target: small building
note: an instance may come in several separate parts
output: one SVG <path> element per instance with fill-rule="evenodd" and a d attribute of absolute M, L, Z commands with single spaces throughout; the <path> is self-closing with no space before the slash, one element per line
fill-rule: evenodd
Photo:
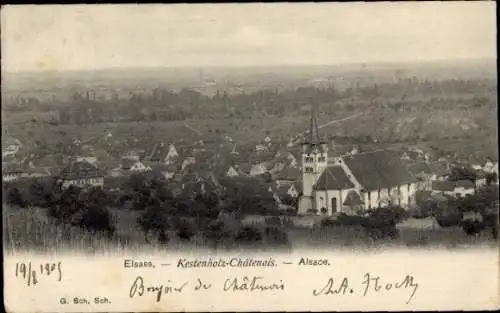
<path fill-rule="evenodd" d="M 268 172 L 268 170 L 264 164 L 262 163 L 257 163 L 259 164 L 254 164 L 251 168 L 249 174 L 251 176 L 256 176 L 264 174 Z"/>
<path fill-rule="evenodd" d="M 168 165 L 169 164 L 173 163 L 179 156 L 179 152 L 178 154 L 177 150 L 173 144 L 170 144 L 169 147 L 167 154 L 164 159 L 164 163 Z"/>
<path fill-rule="evenodd" d="M 100 169 L 96 166 L 86 161 L 74 161 L 69 164 L 60 174 L 62 182 L 63 188 L 66 188 L 72 185 L 80 187 L 100 186 L 104 186 L 104 176 Z"/>
<path fill-rule="evenodd" d="M 281 198 L 285 196 L 289 196 L 293 198 L 297 198 L 299 195 L 299 193 L 294 183 L 279 183 L 281 184 L 277 184 L 276 192 L 279 197 Z"/>
<path fill-rule="evenodd" d="M 468 195 L 473 195 L 475 192 L 475 185 L 472 181 L 468 180 L 460 180 L 455 183 L 455 186 L 454 191 L 455 195 L 460 197 L 464 197 Z"/>
<path fill-rule="evenodd" d="M 14 163 L 10 163 L 2 166 L 2 180 L 5 182 L 17 180 L 22 177 L 23 173 L 24 173 L 23 170 L 20 165 Z"/>

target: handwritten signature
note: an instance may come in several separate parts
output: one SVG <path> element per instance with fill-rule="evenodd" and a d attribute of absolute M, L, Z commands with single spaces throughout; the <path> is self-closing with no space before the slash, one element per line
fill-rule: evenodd
<path fill-rule="evenodd" d="M 405 304 L 409 304 L 414 297 L 419 286 L 414 277 L 410 275 L 407 275 L 400 280 L 394 281 L 382 281 L 381 277 L 372 275 L 367 273 L 363 276 L 363 280 L 361 284 L 363 291 L 362 295 L 366 296 L 370 293 L 389 292 L 394 289 L 408 289 L 412 292 Z M 330 277 L 325 285 L 320 289 L 314 289 L 312 292 L 313 296 L 330 295 L 343 295 L 355 293 L 356 289 L 350 283 L 348 278 L 344 277 L 338 280 L 338 282 L 334 280 L 334 278 Z"/>
<path fill-rule="evenodd" d="M 57 281 L 60 282 L 62 279 L 62 275 L 61 262 L 55 263 L 49 263 L 32 264 L 32 262 L 26 263 L 22 262 L 20 263 L 16 263 L 15 274 L 16 277 L 21 278 L 26 281 L 28 286 L 37 285 L 41 276 L 48 276 L 57 277 Z"/>

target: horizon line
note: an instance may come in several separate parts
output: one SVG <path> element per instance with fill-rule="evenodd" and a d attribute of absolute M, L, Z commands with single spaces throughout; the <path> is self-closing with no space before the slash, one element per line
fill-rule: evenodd
<path fill-rule="evenodd" d="M 387 65 L 406 63 L 411 64 L 441 62 L 478 61 L 496 62 L 498 58 L 492 57 L 477 57 L 473 58 L 458 58 L 436 59 L 422 59 L 406 60 L 384 61 L 367 61 L 351 62 L 329 63 L 285 63 L 263 64 L 242 65 L 236 64 L 226 65 L 208 64 L 186 65 L 132 66 L 118 67 L 120 66 L 114 66 L 98 68 L 78 69 L 52 70 L 26 70 L 14 71 L 2 70 L 2 75 L 23 74 L 35 74 L 58 73 L 85 72 L 94 72 L 120 70 L 146 70 L 179 69 L 221 68 L 252 68 L 275 67 L 321 67 L 336 66 Z"/>

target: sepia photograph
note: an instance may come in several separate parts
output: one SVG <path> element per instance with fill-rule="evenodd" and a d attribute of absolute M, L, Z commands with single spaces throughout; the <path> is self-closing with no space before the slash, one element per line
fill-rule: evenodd
<path fill-rule="evenodd" d="M 40 265 L 40 272 L 31 269 L 31 256 L 74 256 L 85 267 L 83 256 L 117 258 L 120 271 L 145 270 L 154 278 L 152 268 L 173 268 L 196 281 L 186 269 L 199 269 L 216 278 L 215 267 L 251 268 L 280 267 L 293 266 L 322 270 L 335 261 L 322 255 L 343 255 L 342 264 L 361 269 L 369 254 L 401 253 L 392 264 L 400 266 L 413 254 L 421 261 L 413 273 L 424 272 L 424 267 L 475 268 L 475 280 L 492 279 L 485 296 L 493 307 L 498 307 L 498 282 L 488 268 L 498 271 L 499 229 L 496 4 L 490 1 L 446 2 L 87 5 L 19 5 L 2 7 L 2 205 L 4 255 L 11 257 L 16 277 L 41 286 L 54 278 L 40 278 L 79 268 L 68 261 Z M 226 280 L 223 290 L 259 289 L 262 298 L 265 290 L 286 290 L 287 282 L 264 283 L 264 278 Z M 209 306 L 187 300 L 154 310 L 244 310 L 247 304 L 229 307 L 230 300 Z M 315 283 L 312 294 L 354 292 L 343 279 Z M 402 303 L 418 295 L 415 274 L 404 276 L 390 286 L 407 289 Z M 75 306 L 62 306 L 66 311 L 79 311 L 91 301 L 95 313 L 109 303 L 97 297 L 74 299 Z M 128 301 L 146 286 L 140 275 L 120 283 Z M 452 253 L 485 254 L 476 267 Z M 42 305 L 42 294 L 38 294 L 39 307 L 33 301 L 32 310 L 57 309 L 62 300 Z M 456 276 L 445 285 L 458 294 L 468 294 L 465 287 L 457 291 L 451 285 L 462 286 Z M 367 275 L 361 284 L 368 290 L 379 281 Z M 177 256 L 162 265 L 152 255 Z M 211 285 L 198 278 L 198 290 Z M 134 303 L 134 309 L 146 311 L 152 308 Z M 15 256 L 29 256 L 20 266 Z M 346 302 L 344 309 L 356 308 L 356 303 Z M 129 308 L 116 304 L 110 312 Z M 373 299 L 377 309 L 389 308 Z M 93 288 L 87 280 L 81 291 Z M 445 260 L 457 260 L 457 264 L 447 266 Z M 14 301 L 14 292 L 5 297 Z M 333 308 L 331 302 L 320 308 Z"/>

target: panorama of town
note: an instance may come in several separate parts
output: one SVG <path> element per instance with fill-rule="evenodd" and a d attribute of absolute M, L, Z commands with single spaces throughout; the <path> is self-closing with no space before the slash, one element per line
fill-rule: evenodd
<path fill-rule="evenodd" d="M 257 250 L 347 247 L 434 247 L 457 248 L 498 245 L 498 106 L 496 50 L 492 4 L 464 3 L 462 10 L 446 9 L 458 4 L 417 4 L 422 10 L 408 10 L 413 4 L 383 5 L 213 5 L 192 19 L 188 6 L 99 6 L 9 7 L 3 10 L 2 58 L 2 164 L 4 247 L 11 250 L 105 251 L 163 249 Z M 31 14 L 37 29 L 36 34 L 23 28 L 26 14 Z M 388 15 L 384 19 L 371 10 Z"/>
<path fill-rule="evenodd" d="M 251 93 L 245 93 L 244 84 L 234 88 L 206 78 L 200 68 L 198 84 L 178 91 L 156 88 L 149 92 L 132 92 L 129 98 L 89 89 L 71 94 L 69 98 L 21 96 L 6 98 L 3 107 L 7 120 L 3 135 L 2 171 L 7 225 L 26 225 L 7 230 L 7 246 L 18 249 L 27 241 L 37 248 L 57 248 L 75 245 L 93 247 L 100 246 L 141 247 L 145 246 L 194 247 L 298 247 L 322 244 L 390 244 L 417 245 L 439 244 L 458 246 L 487 242 L 499 235 L 495 217 L 498 211 L 498 160 L 492 148 L 476 147 L 485 139 L 468 135 L 470 119 L 462 119 L 459 125 L 465 135 L 421 139 L 422 128 L 404 138 L 373 131 L 367 124 L 378 118 L 377 128 L 383 128 L 387 118 L 417 115 L 413 108 L 405 108 L 403 104 L 389 105 L 382 101 L 362 102 L 364 109 L 356 110 L 351 99 L 387 93 L 402 86 L 414 86 L 416 96 L 433 83 L 452 95 L 481 89 L 481 81 L 444 80 L 433 82 L 426 79 L 393 77 L 392 81 L 376 84 L 353 78 L 347 82 L 333 79 L 308 81 L 309 86 L 280 90 L 281 85 L 266 87 L 246 86 Z M 26 139 L 16 138 L 9 123 L 10 117 L 24 116 L 25 120 L 17 125 Z M 207 116 L 194 110 L 180 114 L 177 106 L 189 104 L 214 116 Z M 476 107 L 486 111 L 496 100 L 482 96 Z M 269 130 L 286 122 L 287 117 L 293 128 Z M 351 131 L 357 124 L 365 127 L 363 136 Z M 286 102 L 294 95 L 297 100 L 285 111 Z M 492 80 L 485 80 L 487 87 L 492 88 Z M 254 115 L 255 122 L 244 128 Z M 297 115 L 300 122 L 291 121 Z M 172 128 L 160 128 L 172 124 Z"/>

